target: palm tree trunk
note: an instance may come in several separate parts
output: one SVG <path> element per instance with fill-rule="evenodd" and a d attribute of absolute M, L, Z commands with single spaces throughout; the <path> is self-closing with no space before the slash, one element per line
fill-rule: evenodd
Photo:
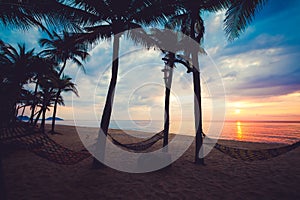
<path fill-rule="evenodd" d="M 166 147 L 168 145 L 168 141 L 169 127 L 169 104 L 170 92 L 170 88 L 167 86 L 166 85 L 165 92 L 165 114 L 164 118 L 165 116 L 164 123 L 164 134 L 163 143 L 163 147 Z"/>
<path fill-rule="evenodd" d="M 118 69 L 119 61 L 119 40 L 120 36 L 114 36 L 113 49 L 113 53 L 112 70 L 112 74 L 108 92 L 104 109 L 102 117 L 100 126 L 104 133 L 107 135 L 110 119 L 112 111 L 112 107 L 114 98 L 116 84 L 117 82 Z"/>
<path fill-rule="evenodd" d="M 170 94 L 172 81 L 173 75 L 173 70 L 175 57 L 174 53 L 171 53 L 170 56 L 169 66 L 170 70 L 169 69 L 168 79 L 166 79 L 165 84 L 165 113 L 164 118 L 165 116 L 164 123 L 164 134 L 163 143 L 163 147 L 166 147 L 168 144 L 169 129 L 170 123 L 170 108 L 169 110 L 170 104 Z M 165 151 L 167 151 L 167 148 L 165 148 Z"/>
<path fill-rule="evenodd" d="M 43 109 L 41 107 L 40 111 L 39 111 L 37 116 L 34 122 L 34 125 L 35 127 L 39 119 L 41 114 L 42 114 Z"/>
<path fill-rule="evenodd" d="M 47 108 L 44 106 L 43 105 L 42 115 L 42 119 L 40 128 L 43 134 L 44 132 L 45 134 L 45 124 L 46 112 Z"/>
<path fill-rule="evenodd" d="M 62 67 L 59 73 L 58 77 L 60 77 L 64 70 L 66 66 L 67 59 L 65 59 Z"/>
<path fill-rule="evenodd" d="M 200 72 L 197 48 L 192 48 L 192 54 L 191 52 L 192 58 L 192 62 L 194 70 L 193 71 L 193 83 L 194 89 L 193 87 L 194 93 L 194 112 L 195 122 L 196 138 L 195 159 L 195 163 L 198 164 L 204 164 L 204 158 L 200 155 L 200 151 L 203 143 L 202 132 L 203 134 L 202 116 L 201 97 L 200 73 Z M 194 28 L 196 20 L 195 21 L 195 16 L 198 12 L 194 12 L 192 16 L 191 25 L 191 37 L 196 43 L 195 36 L 195 30 Z"/>
<path fill-rule="evenodd" d="M 54 133 L 55 132 L 54 128 L 55 130 L 55 121 L 57 109 L 58 101 L 61 91 L 59 90 L 56 95 L 56 97 L 54 105 L 53 115 L 52 120 L 52 124 L 51 133 Z"/>
<path fill-rule="evenodd" d="M 33 104 L 31 108 L 31 113 L 29 121 L 30 125 L 31 124 L 33 123 L 33 119 L 35 110 L 35 106 L 33 101 Z"/>
<path fill-rule="evenodd" d="M 21 118 L 23 118 L 26 106 L 24 105 L 21 116 Z"/>
<path fill-rule="evenodd" d="M 32 108 L 30 119 L 29 123 L 30 121 L 31 125 L 33 122 L 34 114 L 36 106 L 36 102 L 37 104 L 36 100 L 36 96 L 38 88 L 39 82 L 39 80 L 37 80 L 35 87 L 34 94 L 34 98 Z"/>
<path fill-rule="evenodd" d="M 112 68 L 112 74 L 107 95 L 105 105 L 102 116 L 100 125 L 100 129 L 99 134 L 105 134 L 106 137 L 107 135 L 108 129 L 111 115 L 115 91 L 115 89 L 117 81 L 118 70 L 119 60 L 119 44 L 120 36 L 118 35 L 114 35 L 113 46 Z M 102 160 L 103 160 L 105 155 L 105 151 L 106 141 L 99 141 L 99 139 L 98 139 L 97 152 Z M 102 165 L 95 157 L 93 163 L 93 164 L 95 168 L 101 167 Z M 100 135 L 98 138 L 101 138 Z"/>

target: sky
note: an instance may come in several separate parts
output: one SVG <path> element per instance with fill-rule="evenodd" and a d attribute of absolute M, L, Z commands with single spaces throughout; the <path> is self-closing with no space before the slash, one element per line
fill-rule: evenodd
<path fill-rule="evenodd" d="M 298 0 L 283 1 L 277 0 L 269 0 L 262 10 L 257 13 L 255 18 L 240 37 L 234 41 L 230 42 L 226 39 L 223 29 L 223 23 L 225 11 L 212 14 L 207 13 L 203 14 L 206 29 L 203 46 L 208 54 L 199 56 L 200 62 L 202 93 L 203 99 L 202 104 L 204 120 L 213 120 L 225 118 L 225 120 L 259 120 L 300 121 L 300 66 L 299 62 L 300 54 L 300 17 L 299 12 L 300 4 Z M 158 120 L 163 119 L 164 83 L 162 70 L 164 65 L 161 59 L 162 55 L 159 51 L 151 49 L 147 50 L 122 36 L 120 44 L 120 61 L 118 81 L 115 97 L 112 118 L 116 120 L 137 119 L 147 120 L 152 119 Z M 79 98 L 70 94 L 64 94 L 66 106 L 58 108 L 58 116 L 65 119 L 81 119 L 88 120 L 99 119 L 102 113 L 111 72 L 112 41 L 101 41 L 89 52 L 91 56 L 85 64 L 86 74 L 73 63 L 68 62 L 65 73 L 71 76 L 77 85 L 79 92 Z M 171 100 L 171 120 L 193 120 L 193 94 L 192 75 L 187 73 L 183 66 L 177 65 L 174 71 Z M 9 30 L 4 27 L 0 27 L 0 39 L 13 45 L 24 43 L 30 48 L 34 47 L 39 50 L 38 39 L 46 36 L 34 28 L 27 31 Z"/>

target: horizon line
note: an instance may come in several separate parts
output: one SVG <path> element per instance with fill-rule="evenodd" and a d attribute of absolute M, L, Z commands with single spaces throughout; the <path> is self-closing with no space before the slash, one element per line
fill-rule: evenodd
<path fill-rule="evenodd" d="M 248 122 L 267 123 L 300 123 L 300 120 L 225 120 L 222 122 L 245 122 L 250 123 Z M 115 119 L 110 121 L 162 121 L 164 120 L 158 119 L 151 120 L 147 119 Z M 217 120 L 203 120 L 203 122 L 221 122 L 223 121 Z M 93 121 L 95 120 L 87 119 L 78 119 L 76 120 L 83 121 Z M 192 121 L 190 120 L 169 120 L 172 121 Z M 62 119 L 64 120 L 68 120 L 68 121 L 72 120 L 76 121 L 73 119 Z"/>

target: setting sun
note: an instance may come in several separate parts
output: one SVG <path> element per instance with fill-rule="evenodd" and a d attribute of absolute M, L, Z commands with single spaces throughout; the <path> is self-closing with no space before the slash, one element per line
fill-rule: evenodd
<path fill-rule="evenodd" d="M 241 112 L 241 110 L 240 109 L 236 109 L 235 112 L 235 114 L 240 114 Z"/>

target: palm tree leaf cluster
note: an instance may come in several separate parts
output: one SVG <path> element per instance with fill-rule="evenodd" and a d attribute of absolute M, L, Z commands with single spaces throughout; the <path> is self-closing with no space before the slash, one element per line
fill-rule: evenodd
<path fill-rule="evenodd" d="M 64 31 L 62 36 L 61 36 L 55 32 L 54 32 L 48 36 L 51 38 L 43 38 L 39 40 L 39 44 L 46 49 L 42 50 L 40 53 L 40 55 L 46 58 L 54 59 L 58 62 L 63 63 L 63 65 L 60 70 L 59 72 L 59 76 L 62 74 L 65 68 L 67 60 L 70 60 L 82 68 L 83 71 L 85 71 L 82 61 L 87 59 L 89 55 L 87 52 L 88 48 L 87 44 L 80 43 L 75 39 L 75 35 Z"/>
<path fill-rule="evenodd" d="M 74 20 L 80 17 L 85 15 L 85 13 L 78 10 L 70 7 L 63 4 L 63 0 L 2 0 L 0 2 L 0 23 L 11 28 L 17 28 L 28 29 L 33 26 L 38 27 L 47 32 L 47 28 L 61 29 L 62 28 L 66 30 L 79 30 L 79 27 L 77 23 L 74 23 Z M 82 23 L 87 23 L 87 21 L 85 22 L 81 20 Z"/>
<path fill-rule="evenodd" d="M 267 0 L 232 0 L 230 5 L 226 13 L 226 17 L 224 21 L 225 23 L 225 32 L 229 40 L 233 40 L 238 37 L 239 37 L 241 32 L 242 32 L 246 29 L 247 25 L 251 23 L 253 20 L 256 13 L 266 4 Z"/>

